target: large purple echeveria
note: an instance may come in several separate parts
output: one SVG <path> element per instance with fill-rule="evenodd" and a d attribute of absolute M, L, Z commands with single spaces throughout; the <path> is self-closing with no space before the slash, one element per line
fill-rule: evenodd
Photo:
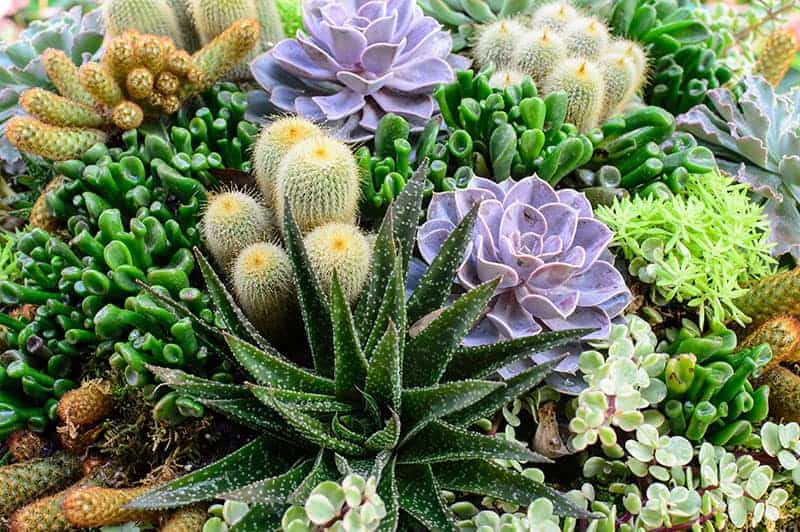
<path fill-rule="evenodd" d="M 464 58 L 451 55 L 451 36 L 431 17 L 425 16 L 414 0 L 306 0 L 303 5 L 303 20 L 305 31 L 299 30 L 295 39 L 284 39 L 269 51 L 257 57 L 251 64 L 252 74 L 266 92 L 257 91 L 250 95 L 250 116 L 263 115 L 271 106 L 327 125 L 345 140 L 366 140 L 373 135 L 380 117 L 388 111 L 403 116 L 416 128 L 432 116 L 435 108 L 432 92 L 437 86 L 454 80 L 454 68 L 465 68 L 468 63 Z"/>
<path fill-rule="evenodd" d="M 478 218 L 465 259 L 458 272 L 457 281 L 467 289 L 499 276 L 503 277 L 486 319 L 477 329 L 485 335 L 488 329 L 497 338 L 508 339 L 537 334 L 544 329 L 557 330 L 588 327 L 599 329 L 585 339 L 604 339 L 610 331 L 611 320 L 622 312 L 631 300 L 631 294 L 621 275 L 613 265 L 607 247 L 613 234 L 604 224 L 594 218 L 591 207 L 583 194 L 570 189 L 555 190 L 543 180 L 533 175 L 517 182 L 510 178 L 500 183 L 475 176 L 466 189 L 434 194 L 428 209 L 427 222 L 419 229 L 418 244 L 423 258 L 430 263 L 454 228 L 476 203 L 480 203 Z"/>

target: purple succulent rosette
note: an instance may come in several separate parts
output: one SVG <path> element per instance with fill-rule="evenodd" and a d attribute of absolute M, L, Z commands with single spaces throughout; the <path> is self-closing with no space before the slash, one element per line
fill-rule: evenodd
<path fill-rule="evenodd" d="M 327 126 L 344 140 L 357 141 L 371 139 L 382 115 L 391 112 L 406 118 L 413 127 L 421 127 L 434 113 L 435 105 L 432 94 L 435 87 L 454 80 L 454 68 L 466 68 L 468 60 L 451 54 L 451 36 L 431 17 L 425 16 L 414 0 L 306 0 L 303 5 L 304 30 L 299 30 L 295 39 L 284 39 L 269 51 L 257 57 L 251 64 L 253 76 L 266 92 L 256 91 L 249 96 L 249 116 L 262 117 L 270 107 L 297 114 Z"/>
<path fill-rule="evenodd" d="M 502 277 L 486 318 L 473 332 L 472 340 L 476 343 L 534 335 L 544 330 L 562 330 L 576 328 L 597 328 L 584 339 L 605 339 L 609 333 L 612 320 L 621 313 L 633 298 L 622 276 L 614 266 L 607 247 L 613 235 L 606 225 L 594 218 L 590 204 L 583 194 L 570 189 L 554 190 L 549 184 L 534 175 L 516 182 L 512 178 L 499 183 L 475 176 L 466 189 L 434 194 L 428 209 L 428 216 L 418 235 L 418 245 L 423 259 L 430 263 L 455 227 L 476 203 L 480 205 L 473 237 L 457 275 L 457 282 L 468 289 L 497 277 Z M 563 371 L 575 370 L 568 364 L 559 368 Z"/>

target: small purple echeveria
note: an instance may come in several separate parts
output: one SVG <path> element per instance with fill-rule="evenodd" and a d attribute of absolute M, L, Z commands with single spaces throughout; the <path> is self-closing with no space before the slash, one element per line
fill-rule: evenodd
<path fill-rule="evenodd" d="M 257 57 L 251 64 L 253 76 L 267 93 L 256 91 L 250 94 L 249 116 L 260 117 L 271 107 L 297 114 L 328 126 L 345 140 L 365 140 L 373 136 L 381 115 L 390 112 L 405 117 L 416 129 L 429 119 L 436 108 L 432 95 L 434 88 L 454 80 L 454 68 L 466 68 L 468 62 L 463 57 L 451 55 L 451 36 L 431 17 L 425 16 L 414 0 L 306 0 L 303 5 L 304 31 L 299 29 L 296 38 L 283 40 L 269 51 Z"/>
<path fill-rule="evenodd" d="M 466 189 L 434 194 L 428 209 L 427 222 L 419 229 L 418 244 L 422 256 L 429 264 L 455 227 L 476 203 L 480 204 L 473 237 L 457 276 L 458 283 L 468 289 L 496 277 L 503 277 L 485 320 L 476 330 L 485 338 L 475 337 L 475 343 L 484 343 L 486 335 L 507 339 L 537 334 L 544 329 L 598 328 L 585 339 L 601 339 L 608 336 L 612 319 L 622 313 L 632 297 L 607 248 L 613 234 L 604 224 L 594 218 L 590 204 L 583 194 L 570 189 L 555 190 L 543 180 L 533 176 L 516 182 L 512 178 L 499 183 L 475 176 Z"/>

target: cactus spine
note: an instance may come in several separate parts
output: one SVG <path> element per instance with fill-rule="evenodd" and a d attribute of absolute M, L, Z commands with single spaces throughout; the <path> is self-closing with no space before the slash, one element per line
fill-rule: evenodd
<path fill-rule="evenodd" d="M 529 75 L 539 88 L 541 87 L 545 79 L 555 70 L 556 66 L 566 58 L 566 48 L 563 41 L 559 35 L 548 29 L 529 31 L 523 35 L 519 46 L 515 51 L 513 61 L 517 69 Z"/>
<path fill-rule="evenodd" d="M 24 462 L 35 459 L 40 457 L 42 451 L 45 447 L 45 441 L 40 435 L 28 430 L 18 430 L 11 434 L 6 442 L 9 450 L 15 462 Z"/>
<path fill-rule="evenodd" d="M 118 104 L 123 98 L 123 93 L 121 88 L 107 68 L 98 63 L 87 63 L 79 68 L 79 78 L 82 85 L 91 95 L 95 101 L 105 106 L 112 107 Z"/>
<path fill-rule="evenodd" d="M 63 51 L 51 48 L 44 51 L 42 55 L 43 66 L 48 77 L 60 94 L 70 100 L 92 107 L 95 103 L 92 97 L 81 84 L 79 78 L 79 69 Z"/>
<path fill-rule="evenodd" d="M 800 360 L 800 321 L 791 316 L 781 316 L 767 321 L 745 339 L 742 347 L 752 347 L 766 342 L 771 348 L 773 357 L 766 368 L 770 368 L 784 362 L 794 362 Z"/>
<path fill-rule="evenodd" d="M 763 278 L 750 287 L 748 293 L 736 300 L 735 304 L 748 316 L 753 320 L 753 325 L 757 325 L 773 317 L 781 315 L 800 315 L 800 267 L 788 271 Z"/>
<path fill-rule="evenodd" d="M 260 202 L 258 198 L 245 192 L 232 190 L 215 195 L 209 199 L 201 224 L 202 233 L 209 250 L 219 265 L 224 268 L 228 268 L 241 250 L 248 245 L 271 239 L 274 234 L 270 213 Z"/>
<path fill-rule="evenodd" d="M 192 93 L 201 92 L 209 88 L 228 71 L 245 57 L 259 40 L 260 32 L 260 25 L 256 20 L 249 18 L 238 20 L 191 57 L 195 68 L 189 75 L 190 85 L 189 89 Z"/>
<path fill-rule="evenodd" d="M 481 67 L 492 64 L 499 69 L 504 69 L 512 66 L 512 59 L 515 49 L 519 44 L 520 40 L 527 30 L 521 23 L 510 19 L 504 19 L 481 27 L 474 49 L 474 56 Z"/>
<path fill-rule="evenodd" d="M 238 300 L 246 314 L 260 329 L 271 335 L 277 335 L 285 323 L 285 318 L 288 314 L 287 309 L 292 307 L 294 292 L 293 272 L 290 259 L 283 249 L 271 243 L 259 242 L 246 247 L 239 253 L 232 270 L 233 287 Z"/>
<path fill-rule="evenodd" d="M 78 478 L 81 473 L 81 460 L 63 453 L 59 453 L 49 457 L 0 467 L 0 518 L 7 517 L 15 510 L 48 493 L 62 488 Z"/>
<path fill-rule="evenodd" d="M 564 31 L 564 40 L 568 54 L 572 56 L 589 60 L 597 60 L 608 45 L 610 38 L 608 31 L 603 23 L 593 18 L 580 17 L 567 24 Z"/>
<path fill-rule="evenodd" d="M 769 36 L 762 50 L 754 67 L 754 72 L 762 75 L 768 82 L 774 86 L 779 85 L 792 63 L 800 46 L 800 41 L 794 31 L 784 28 L 779 28 L 772 32 Z"/>
<path fill-rule="evenodd" d="M 263 127 L 254 148 L 252 167 L 254 169 L 257 183 L 268 205 L 274 208 L 275 202 L 275 190 L 277 175 L 277 170 L 281 161 L 288 151 L 298 143 L 306 139 L 323 135 L 322 130 L 315 124 L 298 116 L 284 116 Z"/>
<path fill-rule="evenodd" d="M 78 388 L 70 391 L 63 395 L 58 403 L 57 414 L 62 423 L 67 425 L 80 426 L 92 425 L 106 418 L 111 412 L 113 408 L 113 400 L 109 384 L 101 381 L 90 381 L 83 384 Z"/>
<path fill-rule="evenodd" d="M 569 3 L 557 1 L 557 2 L 548 3 L 537 9 L 532 18 L 532 27 L 537 28 L 548 29 L 552 31 L 559 32 L 563 31 L 567 26 L 571 22 L 577 18 L 579 14 Z"/>
<path fill-rule="evenodd" d="M 93 486 L 73 488 L 66 493 L 62 506 L 62 510 L 68 521 L 74 525 L 85 528 L 99 527 L 126 523 L 127 521 L 149 520 L 153 518 L 158 514 L 150 511 L 125 509 L 123 507 L 136 498 L 152 490 L 152 486 L 134 488 L 116 489 Z"/>
<path fill-rule="evenodd" d="M 340 222 L 351 223 L 355 222 L 360 191 L 360 176 L 356 161 L 348 146 L 337 140 L 322 135 L 300 142 L 285 155 L 280 164 L 277 173 L 277 185 L 275 197 L 275 211 L 283 227 L 284 206 L 287 201 L 292 209 L 294 217 L 301 231 L 306 233 L 328 222 Z"/>
<path fill-rule="evenodd" d="M 512 85 L 520 83 L 526 75 L 518 70 L 498 70 L 489 78 L 489 85 L 494 88 L 499 88 L 504 89 Z"/>
<path fill-rule="evenodd" d="M 105 133 L 97 129 L 71 128 L 53 126 L 29 117 L 18 116 L 11 119 L 8 123 L 6 129 L 7 138 L 13 145 L 22 151 L 33 153 L 54 161 L 66 160 L 78 158 L 89 148 L 95 144 L 105 142 L 107 137 Z"/>
<path fill-rule="evenodd" d="M 132 29 L 137 30 L 142 33 L 166 36 L 172 38 L 181 49 L 186 47 L 179 22 L 170 2 L 166 0 L 105 0 L 103 11 L 106 29 L 109 35 L 114 37 Z"/>
<path fill-rule="evenodd" d="M 88 127 L 92 128 L 102 126 L 105 118 L 91 107 L 73 101 L 40 88 L 33 88 L 23 93 L 20 99 L 20 104 L 25 111 L 36 118 L 52 125 L 59 126 Z"/>
<path fill-rule="evenodd" d="M 316 229 L 305 237 L 304 241 L 311 266 L 325 292 L 329 292 L 333 280 L 334 270 L 337 274 L 344 294 L 350 303 L 355 302 L 364 286 L 370 270 L 372 249 L 370 243 L 362 232 L 353 225 L 341 223 L 330 223 Z"/>
<path fill-rule="evenodd" d="M 648 65 L 648 59 L 641 45 L 637 42 L 623 39 L 615 39 L 608 45 L 607 52 L 610 55 L 620 54 L 629 58 L 633 63 L 640 78 L 636 83 L 637 86 L 644 84 L 644 79 L 646 76 Z"/>
<path fill-rule="evenodd" d="M 602 107 L 601 118 L 605 119 L 619 111 L 621 105 L 636 93 L 640 88 L 637 84 L 641 79 L 631 57 L 619 54 L 613 54 L 604 58 L 601 64 L 604 82 L 604 95 Z"/>
<path fill-rule="evenodd" d="M 80 528 L 68 522 L 61 508 L 66 494 L 66 490 L 53 495 L 39 499 L 17 510 L 11 517 L 9 524 L 9 532 L 69 532 L 81 530 Z"/>
<path fill-rule="evenodd" d="M 769 410 L 770 418 L 787 422 L 800 422 L 800 378 L 789 369 L 779 365 L 770 369 L 760 376 L 753 385 L 758 386 L 765 384 L 769 385 L 770 390 L 769 397 Z"/>
<path fill-rule="evenodd" d="M 572 123 L 582 132 L 596 126 L 600 118 L 604 96 L 605 82 L 600 68 L 594 63 L 581 59 L 573 58 L 562 63 L 545 82 L 545 92 L 564 91 L 568 96 L 568 103 L 566 121 Z"/>
<path fill-rule="evenodd" d="M 193 506 L 191 507 L 183 508 L 175 511 L 164 523 L 160 528 L 160 532 L 202 532 L 204 524 L 208 516 L 205 509 L 199 506 Z"/>

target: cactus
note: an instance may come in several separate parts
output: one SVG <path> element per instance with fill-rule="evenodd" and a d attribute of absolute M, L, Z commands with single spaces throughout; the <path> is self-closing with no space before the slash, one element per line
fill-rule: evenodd
<path fill-rule="evenodd" d="M 473 52 L 475 59 L 480 66 L 487 66 L 492 64 L 501 69 L 511 66 L 513 54 L 520 40 L 527 30 L 525 26 L 519 22 L 509 19 L 505 19 L 481 27 Z"/>
<path fill-rule="evenodd" d="M 9 451 L 16 462 L 24 462 L 39 458 L 46 445 L 45 440 L 39 435 L 29 430 L 18 430 L 10 435 L 6 443 Z"/>
<path fill-rule="evenodd" d="M 504 90 L 514 85 L 517 85 L 522 82 L 526 75 L 518 70 L 497 70 L 489 79 L 488 83 L 491 88 Z"/>
<path fill-rule="evenodd" d="M 303 118 L 294 116 L 284 116 L 263 127 L 254 148 L 252 164 L 257 183 L 269 207 L 275 207 L 275 188 L 276 174 L 279 164 L 286 153 L 299 142 L 309 138 L 320 136 L 324 133 L 317 125 Z"/>
<path fill-rule="evenodd" d="M 771 419 L 780 420 L 787 422 L 800 422 L 800 377 L 785 367 L 778 365 L 767 371 L 759 377 L 754 385 L 768 385 L 770 389 L 769 412 Z"/>
<path fill-rule="evenodd" d="M 67 491 L 62 491 L 53 495 L 39 499 L 17 510 L 11 517 L 9 521 L 9 532 L 71 532 L 80 530 L 80 528 L 68 522 L 61 508 Z"/>
<path fill-rule="evenodd" d="M 547 29 L 557 32 L 563 31 L 569 23 L 579 17 L 579 13 L 567 2 L 558 1 L 550 3 L 546 3 L 534 13 L 532 20 L 532 27 Z"/>
<path fill-rule="evenodd" d="M 122 89 L 106 67 L 98 63 L 86 63 L 79 68 L 79 80 L 81 84 L 89 93 L 96 102 L 109 107 L 113 107 L 122 101 L 123 97 Z"/>
<path fill-rule="evenodd" d="M 59 221 L 50 211 L 47 206 L 47 197 L 48 193 L 61 187 L 63 182 L 63 176 L 57 175 L 44 187 L 31 209 L 29 220 L 30 225 L 35 228 L 40 228 L 50 232 L 56 232 L 59 227 Z"/>
<path fill-rule="evenodd" d="M 258 41 L 260 34 L 260 25 L 255 19 L 239 19 L 192 56 L 192 63 L 195 68 L 189 75 L 191 86 L 187 89 L 192 93 L 202 92 L 208 89 L 246 56 Z"/>
<path fill-rule="evenodd" d="M 206 510 L 201 506 L 190 506 L 192 507 L 183 508 L 176 511 L 161 525 L 160 532 L 201 532 L 207 517 Z"/>
<path fill-rule="evenodd" d="M 79 476 L 81 472 L 81 461 L 77 458 L 61 453 L 49 457 L 0 467 L 0 518 L 7 517 L 15 510 L 48 493 L 64 487 Z"/>
<path fill-rule="evenodd" d="M 766 343 L 770 346 L 773 356 L 771 361 L 765 368 L 771 368 L 783 362 L 796 362 L 800 360 L 800 321 L 791 316 L 781 316 L 770 320 L 766 322 L 748 336 L 743 343 L 744 348 Z"/>
<path fill-rule="evenodd" d="M 280 221 L 279 227 L 283 227 L 284 204 L 288 201 L 298 225 L 304 234 L 326 223 L 333 222 L 343 222 L 350 223 L 355 222 L 360 190 L 360 176 L 356 161 L 348 146 L 337 140 L 322 135 L 299 143 L 285 155 L 277 171 L 277 184 L 274 209 Z"/>
<path fill-rule="evenodd" d="M 150 511 L 124 509 L 124 506 L 138 497 L 151 490 L 152 486 L 147 486 L 134 488 L 114 489 L 95 486 L 82 486 L 69 490 L 66 494 L 62 506 L 62 511 L 70 523 L 77 526 L 86 528 L 122 524 L 129 521 L 150 520 L 157 515 Z"/>
<path fill-rule="evenodd" d="M 292 305 L 294 294 L 293 276 L 289 257 L 283 249 L 271 243 L 259 242 L 246 247 L 239 253 L 232 270 L 233 287 L 239 302 L 246 315 L 262 330 L 274 336 L 279 334 Z"/>
<path fill-rule="evenodd" d="M 568 96 L 568 105 L 565 121 L 572 123 L 577 127 L 579 131 L 584 132 L 596 126 L 600 118 L 604 96 L 604 88 L 605 84 L 601 70 L 596 63 L 575 58 L 563 61 L 545 82 L 545 92 L 550 93 L 563 90 Z"/>
<path fill-rule="evenodd" d="M 111 412 L 113 408 L 113 400 L 109 384 L 101 381 L 90 381 L 85 383 L 79 388 L 70 391 L 63 395 L 58 403 L 57 414 L 61 422 L 69 426 L 85 426 L 92 425 L 106 418 Z"/>
<path fill-rule="evenodd" d="M 609 33 L 604 24 L 596 19 L 588 17 L 580 17 L 568 23 L 564 30 L 563 36 L 567 51 L 570 56 L 576 57 L 588 60 L 597 60 L 605 50 L 610 40 Z"/>
<path fill-rule="evenodd" d="M 777 87 L 790 67 L 800 47 L 800 40 L 794 31 L 787 28 L 778 28 L 770 34 L 759 55 L 753 70 L 756 74 L 760 74 L 771 84 Z"/>
<path fill-rule="evenodd" d="M 75 102 L 91 106 L 95 103 L 91 96 L 81 84 L 79 77 L 79 69 L 63 51 L 51 48 L 44 51 L 42 55 L 43 66 L 48 78 L 53 84 L 61 95 Z"/>
<path fill-rule="evenodd" d="M 134 29 L 142 33 L 158 35 L 169 37 L 181 48 L 185 48 L 187 44 L 184 40 L 179 19 L 168 0 L 106 0 L 103 6 L 106 28 L 109 35 L 115 37 L 129 30 Z"/>
<path fill-rule="evenodd" d="M 34 88 L 25 92 L 20 99 L 20 105 L 28 113 L 40 120 L 56 126 L 64 126 L 87 127 L 92 128 L 101 126 L 104 122 L 104 117 L 90 106 L 79 103 L 40 88 Z"/>
<path fill-rule="evenodd" d="M 217 194 L 210 198 L 201 222 L 202 233 L 207 246 L 212 255 L 220 266 L 228 268 L 240 251 L 245 247 L 251 244 L 267 240 L 273 237 L 274 231 L 271 221 L 271 214 L 260 202 L 260 198 L 242 191 L 233 190 Z"/>
<path fill-rule="evenodd" d="M 337 275 L 343 292 L 347 300 L 352 303 L 357 299 L 366 281 L 370 271 L 372 248 L 363 233 L 356 226 L 340 223 L 330 223 L 317 228 L 305 237 L 304 241 L 307 251 L 310 264 L 320 283 L 325 294 L 329 293 L 335 271 Z"/>
<path fill-rule="evenodd" d="M 50 160 L 57 161 L 72 159 L 78 157 L 94 144 L 105 142 L 106 134 L 100 130 L 92 129 L 53 126 L 29 117 L 15 117 L 8 122 L 6 134 L 10 142 L 20 150 L 40 155 Z"/>
<path fill-rule="evenodd" d="M 795 315 L 800 314 L 800 267 L 788 271 L 762 278 L 751 287 L 747 294 L 736 300 L 736 305 L 748 316 L 753 320 L 753 325 L 758 325 L 773 317 L 781 315 Z"/>
<path fill-rule="evenodd" d="M 632 58 L 626 55 L 618 54 L 604 56 L 600 65 L 603 71 L 604 87 L 604 94 L 601 113 L 602 118 L 606 119 L 618 113 L 622 104 L 631 98 L 641 87 L 642 78 Z"/>
<path fill-rule="evenodd" d="M 513 60 L 515 68 L 530 75 L 537 86 L 542 86 L 543 82 L 567 56 L 566 47 L 562 39 L 556 32 L 546 29 L 537 29 L 523 34 L 520 40 L 520 44 L 515 49 Z"/>
<path fill-rule="evenodd" d="M 631 59 L 642 79 L 638 81 L 637 85 L 643 85 L 645 80 L 646 74 L 648 67 L 648 58 L 642 46 L 637 42 L 624 39 L 614 39 L 608 46 L 606 52 L 611 55 L 621 54 Z"/>

